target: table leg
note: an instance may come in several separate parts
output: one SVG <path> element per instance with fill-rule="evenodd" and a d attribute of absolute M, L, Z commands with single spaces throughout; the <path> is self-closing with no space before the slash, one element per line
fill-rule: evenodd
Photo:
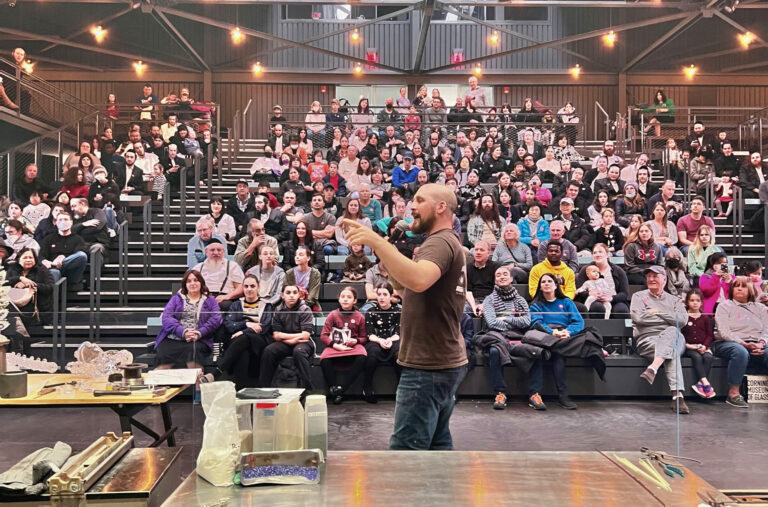
<path fill-rule="evenodd" d="M 160 405 L 163 421 L 165 433 L 167 436 L 168 447 L 176 447 L 175 434 L 176 428 L 172 424 L 170 408 L 168 403 L 164 403 Z"/>
<path fill-rule="evenodd" d="M 169 447 L 175 447 L 175 438 L 174 434 L 177 428 L 173 427 L 171 422 L 170 411 L 166 404 L 161 404 L 161 412 L 163 417 L 164 429 L 164 434 L 159 434 L 133 417 L 137 413 L 146 408 L 146 405 L 113 405 L 109 407 L 118 415 L 120 419 L 121 430 L 133 433 L 132 426 L 151 437 L 153 441 L 148 447 L 157 447 L 163 442 L 167 440 Z"/>

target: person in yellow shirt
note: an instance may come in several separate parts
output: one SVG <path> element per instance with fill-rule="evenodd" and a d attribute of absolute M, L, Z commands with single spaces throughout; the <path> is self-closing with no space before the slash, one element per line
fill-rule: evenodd
<path fill-rule="evenodd" d="M 545 260 L 533 266 L 529 276 L 529 294 L 533 297 L 536 291 L 540 277 L 545 273 L 551 273 L 555 275 L 560 279 L 561 289 L 565 296 L 573 301 L 575 294 L 575 276 L 573 270 L 566 265 L 562 260 L 562 244 L 556 240 L 550 240 L 547 247 Z"/>

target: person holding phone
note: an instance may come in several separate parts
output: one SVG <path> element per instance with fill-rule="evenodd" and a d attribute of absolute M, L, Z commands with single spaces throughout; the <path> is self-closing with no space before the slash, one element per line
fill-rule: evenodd
<path fill-rule="evenodd" d="M 699 287 L 702 291 L 703 301 L 701 312 L 705 314 L 713 314 L 718 303 L 727 298 L 733 278 L 729 271 L 727 260 L 727 256 L 721 252 L 717 252 L 712 254 L 707 258 L 705 270 L 699 280 Z"/>

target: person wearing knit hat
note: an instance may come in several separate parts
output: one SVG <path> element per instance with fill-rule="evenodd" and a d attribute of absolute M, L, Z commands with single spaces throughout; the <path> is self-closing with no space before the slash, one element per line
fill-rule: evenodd
<path fill-rule="evenodd" d="M 106 204 L 113 198 L 117 198 L 120 194 L 120 190 L 118 186 L 113 180 L 109 178 L 107 170 L 102 166 L 96 166 L 93 172 L 94 181 L 90 186 L 88 200 L 90 206 L 98 208 L 104 208 Z"/>

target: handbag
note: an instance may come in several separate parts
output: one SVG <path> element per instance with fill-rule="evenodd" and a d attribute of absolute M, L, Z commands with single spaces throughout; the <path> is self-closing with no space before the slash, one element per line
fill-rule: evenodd
<path fill-rule="evenodd" d="M 18 307 L 23 307 L 27 305 L 32 301 L 36 294 L 35 289 L 29 288 L 10 288 L 8 293 L 8 297 L 11 303 Z"/>
<path fill-rule="evenodd" d="M 535 329 L 526 331 L 521 343 L 533 345 L 546 349 L 550 349 L 561 340 L 559 338 L 549 333 Z"/>

